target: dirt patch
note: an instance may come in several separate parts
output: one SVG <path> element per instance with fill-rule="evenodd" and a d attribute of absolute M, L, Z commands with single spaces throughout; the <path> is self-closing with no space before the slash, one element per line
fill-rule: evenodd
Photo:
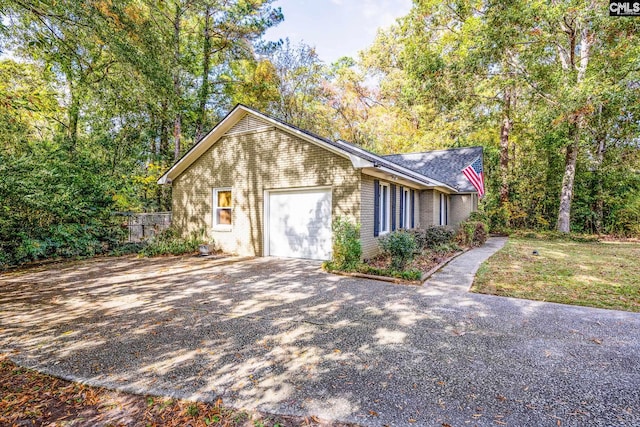
<path fill-rule="evenodd" d="M 460 251 L 456 250 L 445 252 L 441 252 L 425 251 L 414 258 L 412 262 L 407 265 L 406 270 L 410 270 L 413 269 L 418 270 L 424 273 L 427 272 Z M 391 256 L 381 254 L 368 260 L 366 264 L 379 269 L 390 269 L 391 265 Z"/>
<path fill-rule="evenodd" d="M 15 365 L 5 354 L 1 354 L 0 362 L 0 425 L 19 426 L 145 426 L 212 426 L 249 427 L 259 426 L 270 427 L 309 426 L 356 427 L 354 424 L 333 423 L 312 417 L 273 416 L 256 412 L 238 411 L 223 407 L 223 400 L 218 400 L 215 404 L 211 404 L 151 396 L 134 395 L 96 387 L 91 387 L 63 380 Z"/>

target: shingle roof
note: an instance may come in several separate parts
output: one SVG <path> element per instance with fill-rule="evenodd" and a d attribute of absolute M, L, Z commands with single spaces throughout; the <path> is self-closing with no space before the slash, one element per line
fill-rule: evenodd
<path fill-rule="evenodd" d="M 483 152 L 482 146 L 458 148 L 417 153 L 401 154 L 382 156 L 387 160 L 419 173 L 429 178 L 437 180 L 445 183 L 461 192 L 475 192 L 476 190 L 466 177 L 462 173 L 462 169 L 469 165 L 479 156 L 482 160 Z"/>

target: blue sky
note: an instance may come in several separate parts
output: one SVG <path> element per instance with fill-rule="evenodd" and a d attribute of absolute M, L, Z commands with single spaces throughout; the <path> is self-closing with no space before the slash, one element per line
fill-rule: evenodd
<path fill-rule="evenodd" d="M 350 56 L 355 57 L 359 51 L 369 46 L 373 41 L 378 28 L 390 26 L 397 18 L 407 14 L 411 8 L 412 0 L 278 0 L 273 3 L 273 7 L 281 7 L 285 20 L 277 26 L 268 30 L 264 38 L 268 40 L 273 40 L 289 38 L 294 45 L 302 41 L 308 45 L 314 46 L 320 58 L 328 64 L 343 56 Z"/>

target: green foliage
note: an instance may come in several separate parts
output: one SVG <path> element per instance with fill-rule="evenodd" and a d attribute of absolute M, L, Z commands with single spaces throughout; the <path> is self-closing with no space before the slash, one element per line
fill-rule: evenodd
<path fill-rule="evenodd" d="M 459 224 L 458 231 L 455 238 L 457 243 L 462 246 L 471 247 L 479 246 L 485 243 L 488 236 L 486 223 L 485 222 L 468 220 Z"/>
<path fill-rule="evenodd" d="M 424 231 L 425 238 L 424 239 L 425 243 L 423 247 L 426 249 L 432 249 L 438 246 L 450 244 L 453 242 L 455 235 L 455 231 L 452 227 L 446 226 L 430 226 L 432 227 L 427 227 Z"/>
<path fill-rule="evenodd" d="M 615 213 L 615 221 L 612 221 L 609 227 L 610 232 L 617 235 L 629 237 L 634 236 L 640 236 L 640 193 L 635 193 L 635 200 L 628 204 L 620 207 Z"/>
<path fill-rule="evenodd" d="M 379 238 L 378 243 L 382 252 L 391 256 L 391 261 L 392 269 L 399 271 L 403 271 L 405 267 L 413 258 L 414 254 L 418 248 L 414 235 L 407 231 L 403 230 L 399 230 L 390 233 Z"/>
<path fill-rule="evenodd" d="M 481 211 L 473 211 L 469 216 L 467 220 L 470 221 L 482 222 L 486 225 L 487 229 L 488 232 L 489 229 L 490 221 L 489 217 L 485 212 Z"/>
<path fill-rule="evenodd" d="M 153 237 L 144 248 L 140 251 L 140 255 L 150 257 L 162 255 L 179 255 L 193 253 L 197 251 L 200 244 L 204 244 L 203 232 L 194 232 L 187 238 L 182 238 L 175 229 L 170 227 Z"/>
<path fill-rule="evenodd" d="M 430 248 L 430 250 L 437 254 L 446 254 L 452 252 L 459 251 L 461 248 L 454 242 L 452 241 L 448 243 L 444 243 L 436 245 Z"/>
<path fill-rule="evenodd" d="M 138 254 L 143 250 L 147 243 L 145 242 L 126 242 L 115 245 L 109 252 L 108 255 L 113 256 L 120 256 L 132 254 Z"/>
<path fill-rule="evenodd" d="M 364 274 L 369 274 L 373 275 L 389 277 L 393 277 L 405 280 L 412 281 L 416 281 L 420 280 L 422 276 L 422 272 L 416 269 L 402 270 L 394 269 L 393 267 L 388 269 L 375 267 L 366 264 L 362 264 L 358 266 L 357 271 Z"/>
<path fill-rule="evenodd" d="M 99 174 L 100 164 L 92 159 L 88 153 L 81 152 L 71 156 L 64 151 L 48 152 L 40 147 L 33 147 L 20 154 L 0 150 L 0 231 L 0 252 L 4 254 L 1 260 L 4 267 L 46 258 L 90 256 L 106 252 L 119 241 L 121 230 L 111 220 L 112 200 L 109 193 L 110 181 Z"/>
<path fill-rule="evenodd" d="M 360 226 L 352 224 L 349 220 L 341 217 L 336 217 L 332 224 L 333 237 L 332 254 L 332 259 L 330 269 L 345 271 L 354 271 L 359 264 L 362 253 L 360 238 Z"/>
<path fill-rule="evenodd" d="M 416 229 L 408 230 L 414 237 L 418 250 L 422 251 L 426 249 L 432 249 L 435 247 L 442 245 L 446 245 L 452 242 L 455 236 L 455 231 L 452 227 L 446 226 L 431 226 L 424 229 Z"/>
<path fill-rule="evenodd" d="M 196 416 L 199 414 L 199 409 L 197 405 L 196 404 L 192 404 L 188 406 L 186 411 L 187 415 L 195 417 Z"/>

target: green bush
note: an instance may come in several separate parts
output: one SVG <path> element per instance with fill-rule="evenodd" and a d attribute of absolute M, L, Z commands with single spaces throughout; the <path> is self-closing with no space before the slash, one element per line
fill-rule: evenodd
<path fill-rule="evenodd" d="M 178 255 L 197 252 L 199 244 L 204 244 L 203 232 L 194 232 L 187 238 L 181 237 L 175 229 L 170 227 L 153 237 L 143 249 L 138 254 L 149 257 L 163 255 Z"/>
<path fill-rule="evenodd" d="M 454 242 L 449 242 L 451 243 L 448 243 L 437 245 L 429 249 L 432 251 L 437 254 L 445 254 L 451 252 L 459 251 L 460 247 Z"/>
<path fill-rule="evenodd" d="M 113 244 L 113 237 L 117 234 L 111 228 L 100 224 L 88 225 L 69 223 L 52 225 L 39 230 L 21 231 L 17 233 L 14 242 L 0 242 L 0 251 L 3 255 L 0 259 L 0 269 L 28 262 L 51 258 L 88 257 L 106 253 Z"/>
<path fill-rule="evenodd" d="M 19 150 L 20 154 L 0 149 L 0 203 L 0 269 L 16 266 L 24 263 L 50 258 L 91 256 L 107 252 L 112 244 L 119 239 L 120 230 L 110 221 L 113 208 L 113 182 L 104 172 L 101 163 L 85 152 L 79 151 L 71 154 L 65 150 L 46 151 L 44 145 L 39 145 L 27 150 Z"/>
<path fill-rule="evenodd" d="M 455 230 L 448 226 L 432 226 L 425 229 L 415 229 L 407 231 L 412 234 L 416 242 L 417 247 L 420 252 L 426 249 L 432 249 L 436 247 L 453 243 L 455 236 Z"/>
<path fill-rule="evenodd" d="M 485 212 L 479 211 L 475 211 L 470 214 L 470 215 L 467 220 L 468 221 L 482 222 L 484 223 L 486 227 L 486 231 L 489 232 L 490 228 L 490 222 L 491 222 L 489 217 Z"/>
<path fill-rule="evenodd" d="M 404 230 L 400 230 L 389 233 L 379 239 L 379 246 L 382 252 L 391 256 L 391 263 L 392 269 L 400 271 L 404 270 L 406 266 L 412 259 L 418 247 L 415 238 L 413 234 Z"/>
<path fill-rule="evenodd" d="M 611 213 L 610 216 L 612 220 L 608 231 L 614 234 L 626 237 L 640 237 L 640 190 L 636 190 L 635 192 L 630 192 L 627 197 L 628 203 Z"/>
<path fill-rule="evenodd" d="M 136 254 L 140 253 L 146 247 L 147 243 L 143 242 L 123 242 L 112 247 L 108 254 L 111 256 L 121 256 L 131 254 Z"/>
<path fill-rule="evenodd" d="M 433 248 L 438 246 L 443 245 L 449 244 L 453 242 L 455 237 L 455 230 L 448 226 L 432 226 L 425 229 L 425 248 Z"/>
<path fill-rule="evenodd" d="M 459 245 L 472 247 L 479 246 L 485 243 L 488 236 L 486 223 L 479 221 L 473 221 L 469 220 L 459 224 L 459 228 L 456 237 L 456 241 Z"/>
<path fill-rule="evenodd" d="M 347 271 L 352 271 L 356 269 L 360 262 L 362 252 L 360 238 L 360 226 L 357 224 L 352 224 L 349 220 L 339 217 L 337 217 L 332 224 L 333 237 L 332 254 L 332 262 L 328 269 Z"/>
<path fill-rule="evenodd" d="M 405 280 L 411 281 L 415 281 L 420 280 L 422 276 L 422 272 L 420 270 L 414 269 L 399 271 L 392 269 L 387 269 L 374 267 L 366 264 L 362 264 L 358 267 L 357 271 L 361 273 L 382 276 L 399 278 Z"/>

